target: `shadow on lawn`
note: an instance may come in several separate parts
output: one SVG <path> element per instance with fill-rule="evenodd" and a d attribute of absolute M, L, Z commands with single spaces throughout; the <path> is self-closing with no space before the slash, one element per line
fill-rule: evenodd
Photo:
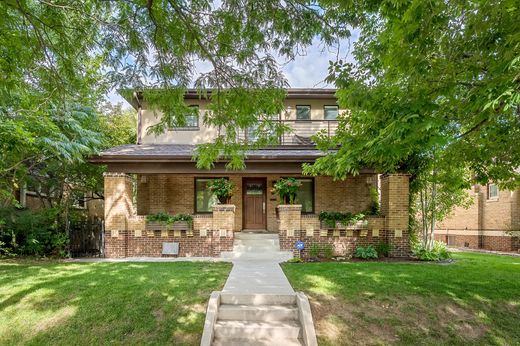
<path fill-rule="evenodd" d="M 457 262 L 450 265 L 378 263 L 326 263 L 285 265 L 284 269 L 295 289 L 305 291 L 310 297 L 317 326 L 320 344 L 402 344 L 513 344 L 520 343 L 520 330 L 518 326 L 520 319 L 520 269 L 515 258 L 468 254 L 456 254 Z"/>
<path fill-rule="evenodd" d="M 221 289 L 230 268 L 229 264 L 187 263 L 97 263 L 82 264 L 4 265 L 0 261 L 0 344 L 69 344 L 128 343 L 132 344 L 155 343 L 173 343 L 177 345 L 194 345 L 199 343 L 204 319 L 206 303 L 211 291 Z"/>

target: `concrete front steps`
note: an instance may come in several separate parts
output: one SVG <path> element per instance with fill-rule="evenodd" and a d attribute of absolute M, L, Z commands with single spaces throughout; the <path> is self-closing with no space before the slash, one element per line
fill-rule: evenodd
<path fill-rule="evenodd" d="M 222 258 L 235 259 L 258 260 L 271 260 L 279 262 L 285 261 L 293 257 L 292 252 L 286 251 L 280 251 L 280 247 L 278 234 L 258 232 L 254 233 L 238 232 L 234 235 L 235 237 L 233 251 L 228 251 L 220 253 Z"/>
<path fill-rule="evenodd" d="M 302 322 L 301 316 L 306 314 L 305 304 L 309 304 L 305 297 L 303 304 L 301 293 L 293 294 L 237 294 L 213 292 L 208 308 L 205 327 L 201 345 L 205 346 L 214 345 L 222 346 L 245 345 L 281 345 L 285 346 L 302 345 L 312 346 L 317 345 L 309 306 L 308 315 Z M 306 323 L 306 328 L 302 325 Z"/>

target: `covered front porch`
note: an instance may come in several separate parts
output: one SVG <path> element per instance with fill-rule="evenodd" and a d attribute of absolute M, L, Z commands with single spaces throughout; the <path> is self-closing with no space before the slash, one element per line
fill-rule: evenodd
<path fill-rule="evenodd" d="M 409 251 L 407 230 L 408 218 L 408 175 L 394 175 L 379 177 L 374 171 L 366 170 L 358 175 L 339 180 L 324 176 L 312 177 L 302 176 L 301 163 L 313 161 L 308 155 L 316 150 L 292 150 L 292 160 L 275 155 L 250 158 L 246 169 L 241 171 L 227 171 L 222 164 L 218 164 L 210 171 L 197 170 L 193 162 L 168 159 L 161 157 L 136 157 L 128 153 L 116 157 L 105 154 L 102 158 L 108 165 L 108 171 L 105 175 L 105 257 L 167 256 L 171 254 L 192 257 L 217 257 L 232 250 L 236 232 L 244 230 L 277 234 L 281 250 L 296 252 L 293 244 L 300 239 L 307 244 L 304 254 L 312 244 L 331 244 L 336 255 L 352 254 L 356 246 L 384 242 L 393 243 L 392 256 L 407 256 Z M 381 193 L 380 199 L 381 209 L 378 215 L 368 216 L 364 222 L 352 225 L 326 225 L 318 219 L 321 211 L 356 214 L 370 209 L 373 199 L 370 192 L 377 188 Z M 277 180 L 288 177 L 297 178 L 302 183 L 294 205 L 283 205 L 276 194 L 271 190 Z M 208 182 L 218 178 L 228 179 L 235 187 L 233 194 L 226 204 L 220 204 L 207 187 Z M 177 222 L 167 225 L 151 221 L 149 217 L 160 213 L 175 216 L 180 214 L 189 216 L 190 222 Z M 176 244 L 174 252 L 165 251 L 165 244 Z"/>

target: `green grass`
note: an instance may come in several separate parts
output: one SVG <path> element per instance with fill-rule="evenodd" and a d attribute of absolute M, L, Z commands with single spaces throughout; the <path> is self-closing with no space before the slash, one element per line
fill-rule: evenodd
<path fill-rule="evenodd" d="M 310 299 L 320 345 L 388 344 L 409 345 L 473 345 L 477 344 L 520 345 L 520 257 L 511 257 L 481 254 L 455 253 L 455 263 L 444 265 L 429 263 L 379 263 L 373 262 L 285 264 L 283 268 L 295 290 L 304 291 Z"/>
<path fill-rule="evenodd" d="M 199 345 L 205 317 L 206 305 L 211 292 L 222 288 L 232 265 L 225 263 L 71 263 L 31 261 L 0 261 L 0 345 L 43 345 L 154 344 Z"/>

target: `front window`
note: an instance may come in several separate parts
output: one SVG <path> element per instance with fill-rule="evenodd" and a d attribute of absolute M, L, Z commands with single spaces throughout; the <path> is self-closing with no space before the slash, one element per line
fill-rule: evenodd
<path fill-rule="evenodd" d="M 218 203 L 217 197 L 207 188 L 207 184 L 214 179 L 208 178 L 195 178 L 195 213 L 207 213 L 212 212 L 212 207 Z"/>
<path fill-rule="evenodd" d="M 498 186 L 495 184 L 489 184 L 488 187 L 488 199 L 497 199 L 499 195 L 499 193 Z"/>
<path fill-rule="evenodd" d="M 339 112 L 339 110 L 338 106 L 325 106 L 324 109 L 324 119 L 327 120 L 336 120 Z"/>
<path fill-rule="evenodd" d="M 302 178 L 298 179 L 302 184 L 299 191 L 296 195 L 296 203 L 302 205 L 302 213 L 314 213 L 314 179 L 310 178 Z"/>
<path fill-rule="evenodd" d="M 297 120 L 310 120 L 311 118 L 311 107 L 307 105 L 297 105 L 296 108 L 296 116 Z"/>

